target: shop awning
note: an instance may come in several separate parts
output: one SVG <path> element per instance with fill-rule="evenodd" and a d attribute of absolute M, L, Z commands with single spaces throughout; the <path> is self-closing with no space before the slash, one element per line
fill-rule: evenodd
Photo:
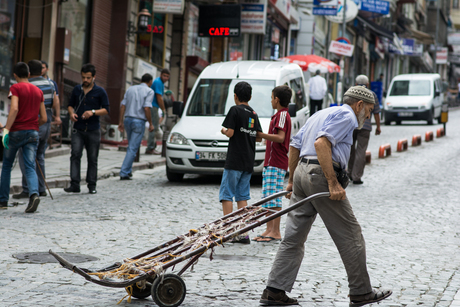
<path fill-rule="evenodd" d="M 393 40 L 393 32 L 388 30 L 381 26 L 369 20 L 364 17 L 360 16 L 360 14 L 358 14 L 356 18 L 362 23 L 366 25 L 370 30 L 376 34 L 381 37 L 385 37 L 391 40 Z"/>
<path fill-rule="evenodd" d="M 408 30 L 412 33 L 412 37 L 424 44 L 434 44 L 434 40 L 432 36 L 432 35 L 429 34 L 412 28 L 411 26 Z"/>

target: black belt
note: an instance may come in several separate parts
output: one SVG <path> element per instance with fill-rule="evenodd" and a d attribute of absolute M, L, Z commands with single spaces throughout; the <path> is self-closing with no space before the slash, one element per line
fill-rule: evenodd
<path fill-rule="evenodd" d="M 310 164 L 320 165 L 319 161 L 315 159 L 311 159 L 301 158 L 301 162 L 305 163 Z M 334 170 L 337 172 L 341 172 L 343 170 L 340 167 L 333 165 Z"/>

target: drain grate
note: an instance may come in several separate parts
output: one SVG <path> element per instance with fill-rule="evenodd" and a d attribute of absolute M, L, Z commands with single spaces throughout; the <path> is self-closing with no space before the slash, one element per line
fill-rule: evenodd
<path fill-rule="evenodd" d="M 47 252 L 29 252 L 25 253 L 14 254 L 13 257 L 19 260 L 20 263 L 32 263 L 36 264 L 53 263 L 59 263 L 52 255 Z M 71 263 L 79 263 L 91 261 L 96 261 L 100 259 L 92 256 L 75 253 L 56 253 L 58 254 L 67 260 Z"/>

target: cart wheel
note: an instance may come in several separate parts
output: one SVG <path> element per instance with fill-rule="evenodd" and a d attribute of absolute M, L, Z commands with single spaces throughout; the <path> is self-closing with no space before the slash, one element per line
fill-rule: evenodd
<path fill-rule="evenodd" d="M 148 297 L 151 293 L 152 284 L 148 282 L 146 282 L 145 287 L 144 289 L 140 289 L 137 285 L 138 284 L 133 284 L 132 287 L 132 292 L 133 290 L 132 296 L 136 298 L 141 299 Z"/>
<path fill-rule="evenodd" d="M 175 307 L 180 306 L 185 298 L 186 292 L 186 286 L 182 278 L 177 275 L 173 274 L 164 274 L 166 275 L 157 277 L 153 284 L 151 288 L 151 294 L 154 301 L 158 306 L 163 307 Z"/>

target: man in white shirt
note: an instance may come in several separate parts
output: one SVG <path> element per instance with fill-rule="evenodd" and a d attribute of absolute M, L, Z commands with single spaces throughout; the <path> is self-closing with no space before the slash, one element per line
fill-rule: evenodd
<path fill-rule="evenodd" d="M 317 111 L 321 110 L 322 108 L 323 99 L 327 91 L 327 85 L 326 80 L 322 77 L 320 75 L 320 70 L 317 70 L 314 77 L 313 77 L 308 81 L 310 96 L 310 116 L 311 116 Z"/>
<path fill-rule="evenodd" d="M 458 87 L 458 91 L 457 100 L 460 100 L 460 78 L 459 80 Z"/>

